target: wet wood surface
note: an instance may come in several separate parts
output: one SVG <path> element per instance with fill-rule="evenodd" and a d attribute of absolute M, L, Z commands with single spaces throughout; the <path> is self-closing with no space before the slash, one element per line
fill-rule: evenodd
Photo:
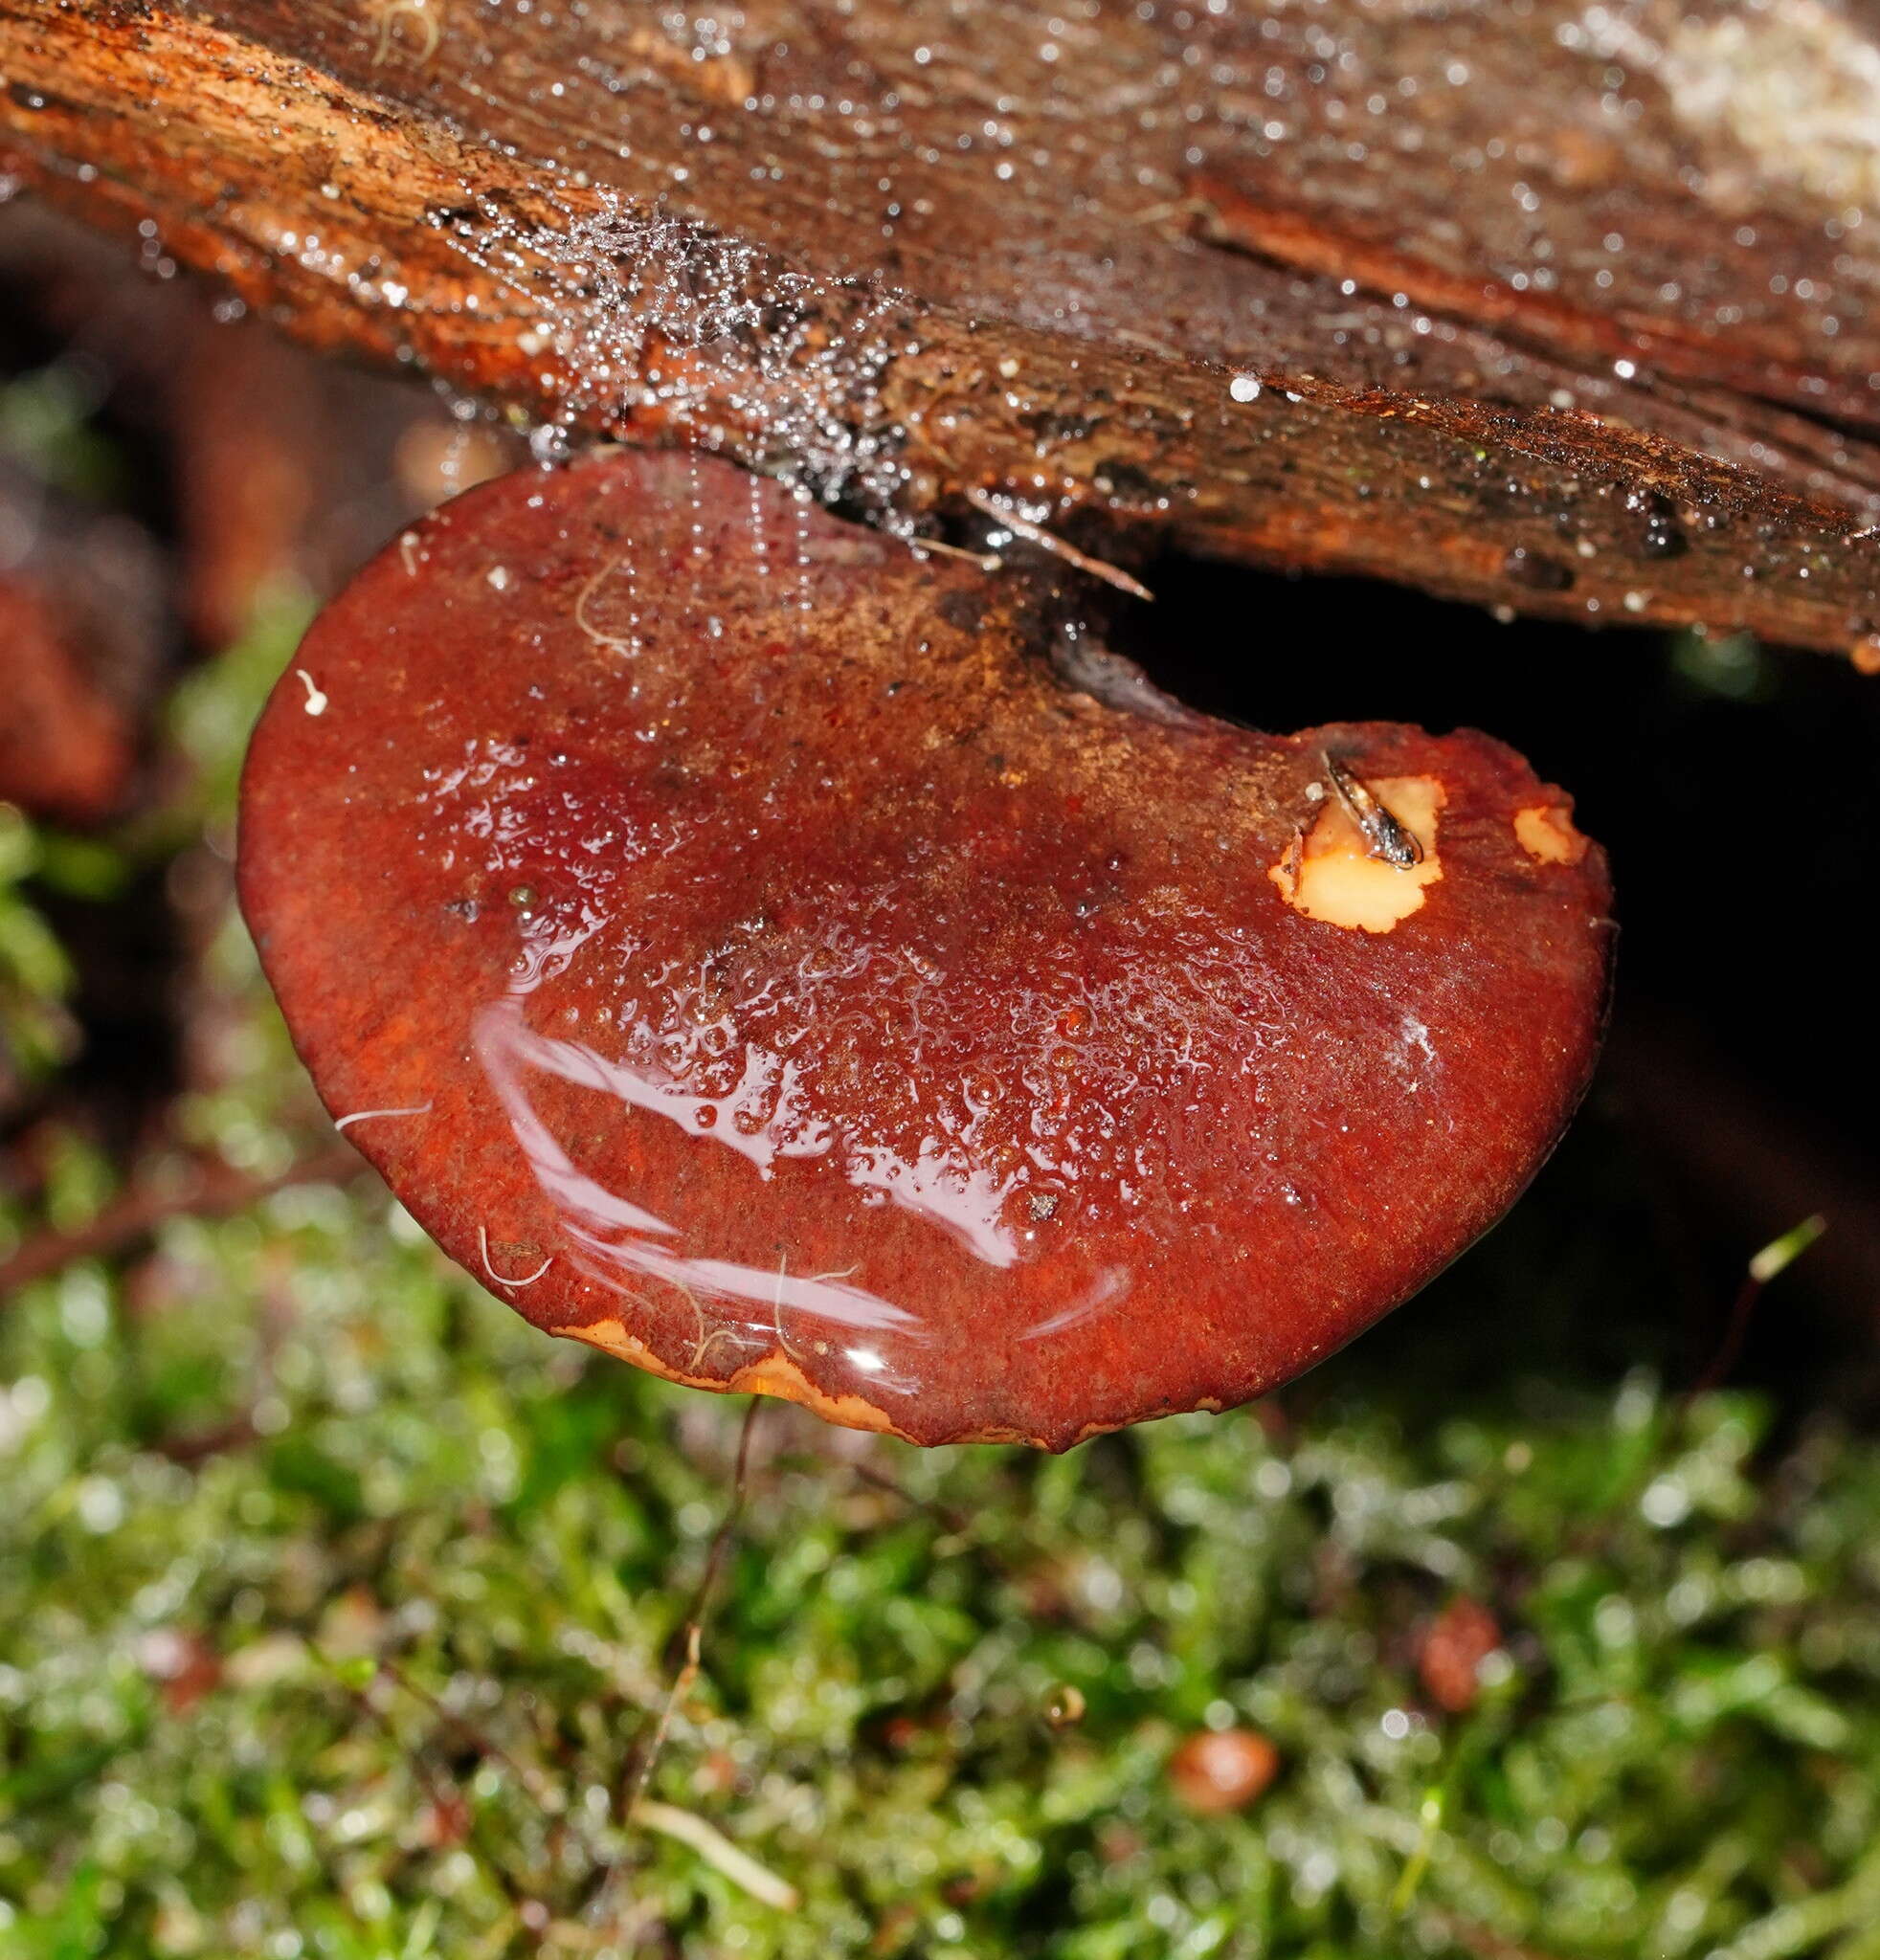
<path fill-rule="evenodd" d="M 1805 0 L 1767 8 L 1374 5 L 1046 6 L 976 0 L 754 0 L 739 9 L 426 0 L 235 0 L 219 6 L 0 0 L 0 170 L 125 236 L 156 273 L 194 265 L 315 345 L 416 366 L 532 417 L 645 439 L 697 440 L 847 501 L 968 541 L 985 530 L 965 493 L 1018 498 L 1018 513 L 1124 560 L 1160 542 L 1268 566 L 1376 575 L 1524 613 L 1750 630 L 1880 665 L 1880 319 L 1873 313 L 1880 162 L 1861 121 L 1880 62 L 1868 14 Z"/>

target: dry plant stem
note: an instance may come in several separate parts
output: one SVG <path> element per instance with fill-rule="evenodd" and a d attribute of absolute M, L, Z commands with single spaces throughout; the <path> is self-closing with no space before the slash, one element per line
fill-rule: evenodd
<path fill-rule="evenodd" d="M 636 1759 L 630 1771 L 621 1806 L 621 1816 L 630 1822 L 661 1754 L 677 1706 L 692 1687 L 700 1671 L 703 1629 L 698 1619 L 689 1619 L 683 1631 L 683 1658 L 644 1747 L 636 1750 Z M 753 1397 L 751 1412 L 748 1412 L 747 1421 L 757 1406 Z"/>
<path fill-rule="evenodd" d="M 1811 1288 L 1851 1351 L 1865 1352 L 1870 1343 L 1875 1300 L 1880 1298 L 1880 1172 L 1873 1153 L 1843 1140 L 1828 1140 L 1786 1103 L 1753 1086 L 1716 1056 L 1680 1036 L 1676 1029 L 1635 1012 L 1615 1029 L 1607 1080 L 1623 1086 L 1620 1107 L 1625 1124 L 1670 1180 L 1680 1204 L 1695 1203 L 1702 1216 L 1727 1222 L 1730 1231 L 1774 1240 L 1798 1220 L 1821 1213 L 1833 1227 L 1808 1253 Z M 1707 1316 L 1715 1304 L 1705 1288 L 1701 1304 Z"/>
<path fill-rule="evenodd" d="M 1709 1364 L 1678 1400 L 1676 1421 L 1683 1425 L 1694 1401 L 1719 1388 L 1732 1372 L 1742 1349 L 1754 1313 L 1767 1285 L 1827 1227 L 1825 1218 L 1818 1214 L 1756 1256 L 1749 1262 L 1729 1315 L 1722 1337 Z"/>
<path fill-rule="evenodd" d="M 442 1724 L 456 1730 L 481 1755 L 500 1762 L 539 1803 L 546 1803 L 554 1794 L 539 1771 L 522 1764 L 480 1726 L 446 1706 L 436 1696 L 413 1680 L 392 1662 L 382 1658 L 378 1663 L 378 1673 L 426 1708 Z"/>
<path fill-rule="evenodd" d="M 726 1512 L 713 1538 L 686 1619 L 687 1640 L 695 1647 L 713 1594 L 731 1548 L 746 1498 L 750 1459 L 765 1400 L 760 1396 L 751 1397 L 741 1424 L 730 1492 Z"/>
<path fill-rule="evenodd" d="M 951 1538 L 971 1545 L 972 1554 L 986 1561 L 993 1569 L 1012 1580 L 1021 1576 L 1022 1563 L 1011 1552 L 1001 1548 L 989 1537 L 969 1539 L 974 1521 L 964 1511 L 934 1500 L 920 1498 L 896 1480 L 861 1462 L 851 1467 L 857 1483 L 876 1490 L 897 1501 L 910 1511 L 931 1518 Z"/>
<path fill-rule="evenodd" d="M 972 549 L 925 536 L 909 539 L 909 546 L 917 558 L 929 553 L 951 558 L 974 564 L 986 572 L 994 572 L 1002 568 L 1003 562 L 996 553 Z"/>
<path fill-rule="evenodd" d="M 682 1659 L 649 1735 L 635 1746 L 623 1776 L 617 1814 L 623 1829 L 632 1826 L 658 1764 L 677 1708 L 696 1680 L 700 1669 L 703 1636 L 711 1599 L 734 1538 L 745 1500 L 751 1446 L 765 1403 L 760 1395 L 750 1398 L 742 1422 L 727 1509 L 712 1541 L 680 1635 Z M 594 1903 L 593 1913 L 603 1925 L 608 1919 L 624 1874 L 624 1861 L 611 1869 Z"/>
<path fill-rule="evenodd" d="M 337 1147 L 320 1150 L 278 1175 L 261 1178 L 216 1162 L 199 1162 L 180 1183 L 170 1189 L 132 1188 L 112 1200 L 87 1224 L 69 1232 L 48 1232 L 32 1237 L 0 1265 L 0 1304 L 5 1304 L 19 1289 L 81 1258 L 114 1257 L 139 1242 L 169 1218 L 181 1216 L 216 1217 L 238 1212 L 279 1191 L 297 1185 L 342 1181 L 366 1168 L 350 1147 Z"/>
<path fill-rule="evenodd" d="M 836 15 L 785 0 L 742 9 L 736 47 L 720 60 L 679 60 L 622 6 L 531 13 L 451 4 L 387 41 L 385 0 L 150 0 L 137 6 L 0 0 L 0 167 L 149 252 L 204 268 L 312 344 L 418 363 L 450 381 L 610 434 L 696 440 L 776 468 L 777 375 L 717 361 L 724 348 L 654 295 L 607 307 L 571 265 L 608 276 L 620 249 L 602 239 L 677 224 L 708 289 L 729 268 L 758 290 L 799 276 L 806 346 L 879 345 L 868 388 L 820 405 L 847 438 L 895 460 L 909 509 L 934 509 L 977 484 L 1099 508 L 1189 547 L 1253 563 L 1378 576 L 1519 612 L 1631 623 L 1693 623 L 1880 658 L 1880 560 L 1856 539 L 1880 503 L 1867 375 L 1880 368 L 1865 290 L 1880 277 L 1863 232 L 1825 248 L 1816 208 L 1777 197 L 1747 245 L 1679 172 L 1690 145 L 1663 91 L 1640 78 L 1641 125 L 1587 150 L 1600 73 L 1555 45 L 1551 23 L 1578 18 L 1566 0 L 1506 27 L 1479 15 L 1461 125 L 1421 124 L 1440 91 L 1421 91 L 1367 146 L 1326 131 L 1261 152 L 1215 123 L 1198 169 L 1180 80 L 1155 122 L 1133 97 L 1167 62 L 1161 31 L 1118 9 L 1069 40 L 1050 76 L 1035 60 L 1048 9 L 978 6 L 930 67 L 923 6 L 864 0 Z M 1518 122 L 1556 162 L 1549 225 L 1582 286 L 1571 309 L 1486 278 L 1523 164 L 1459 174 L 1445 159 Z M 1350 6 L 1312 15 L 1390 77 L 1428 69 L 1456 33 L 1446 16 Z M 897 209 L 928 212 L 882 238 L 878 154 L 833 110 L 773 118 L 743 106 L 771 88 L 797 102 L 859 100 L 857 117 L 895 119 Z M 1012 153 L 1050 159 L 1005 186 L 965 162 L 953 138 L 1008 91 L 1018 105 Z M 1390 158 L 1390 238 L 1351 235 L 1336 212 L 1377 202 L 1354 155 Z M 1603 300 L 1589 283 L 1618 186 L 1644 251 L 1618 255 Z M 1309 125 L 1340 91 L 1307 86 L 1304 50 L 1287 47 L 1297 115 Z M 625 327 L 632 345 L 597 386 L 578 345 Z M 709 110 L 715 168 L 702 171 L 694 130 Z M 1733 151 L 1715 160 L 1720 182 L 1759 165 Z M 1711 331 L 1747 295 L 1747 323 Z M 1193 82 L 1204 119 L 1220 87 Z"/>
<path fill-rule="evenodd" d="M 1740 1353 L 1756 1310 L 1767 1283 L 1753 1271 L 1745 1275 L 1732 1304 L 1726 1325 L 1713 1354 L 1698 1377 L 1690 1383 L 1679 1399 L 1676 1420 L 1682 1426 L 1693 1402 L 1717 1389 L 1729 1377 Z"/>
<path fill-rule="evenodd" d="M 369 1719 L 404 1755 L 436 1813 L 441 1814 L 449 1803 L 462 1800 L 453 1785 L 448 1788 L 424 1759 L 421 1749 L 407 1748 L 385 1711 L 375 1705 L 369 1694 L 357 1688 L 347 1691 L 357 1709 Z M 480 1869 L 491 1877 L 518 1916 L 531 1951 L 541 1949 L 541 1934 L 529 1928 L 525 1915 L 540 1907 L 532 1893 L 524 1887 L 499 1858 L 482 1859 Z M 381 1674 L 410 1687 L 387 1663 L 380 1663 Z M 472 1734 L 472 1745 L 481 1749 L 481 1742 Z M 452 1719 L 446 1709 L 436 1711 L 448 1721 Z M 557 1818 L 556 1837 L 558 1841 L 561 1821 Z"/>
<path fill-rule="evenodd" d="M 634 1813 L 636 1819 L 645 1827 L 683 1844 L 757 1900 L 783 1912 L 795 1912 L 801 1902 L 796 1889 L 756 1861 L 700 1816 L 676 1806 L 642 1798 Z"/>
<path fill-rule="evenodd" d="M 962 494 L 974 508 L 1030 543 L 1123 591 L 1145 601 L 1153 601 L 1153 593 L 1131 575 L 1106 561 L 1081 551 L 1033 521 L 1022 516 L 1009 504 L 971 485 Z"/>
<path fill-rule="evenodd" d="M 967 1529 L 970 1522 L 964 1514 L 953 1508 L 915 1495 L 895 1479 L 864 1463 L 858 1463 L 852 1467 L 856 1481 L 893 1498 L 912 1511 L 926 1513 L 935 1518 L 948 1532 L 957 1534 Z"/>

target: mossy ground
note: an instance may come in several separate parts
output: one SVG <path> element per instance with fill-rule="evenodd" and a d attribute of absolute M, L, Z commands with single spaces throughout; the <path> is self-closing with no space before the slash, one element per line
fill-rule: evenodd
<path fill-rule="evenodd" d="M 910 1451 L 770 1411 L 702 1658 L 650 1786 L 665 1829 L 620 1818 L 621 1784 L 672 1680 L 672 1648 L 727 1499 L 740 1411 L 536 1334 L 437 1257 L 371 1178 L 288 1187 L 224 1219 L 172 1215 L 148 1242 L 34 1280 L 0 1311 L 0 1955 L 328 1955 L 344 1960 L 550 1954 L 1120 1960 L 1148 1956 L 1655 1956 L 1880 1955 L 1880 1446 L 1749 1392 L 1681 1398 L 1620 1357 L 1664 1320 L 1660 1275 L 1638 1196 L 1599 1140 L 1558 1164 L 1511 1223 L 1416 1306 L 1266 1411 L 1154 1424 L 1052 1459 L 1015 1450 Z M 213 893 L 225 873 L 233 768 L 258 693 L 292 643 L 287 615 L 187 684 L 173 707 L 174 790 L 161 812 L 105 845 L 0 827 L 0 1005 L 16 1068 L 56 1086 L 70 967 L 43 915 L 110 907 L 149 877 Z M 139 1176 L 195 1147 L 265 1177 L 328 1138 L 230 915 L 184 969 L 200 1056 Z M 1194 1815 L 1170 1788 L 1167 1758 L 1182 1735 L 1228 1725 L 1262 1729 L 1281 1750 L 1279 1780 L 1243 1814 Z M 55 1122 L 38 1188 L 0 1208 L 0 1254 L 97 1214 L 124 1165 Z M 1504 1633 L 1472 1710 L 1442 1714 L 1418 1679 L 1421 1632 L 1452 1595 L 1483 1601 Z M 704 1848 L 671 1836 L 674 1810 L 709 1828 Z M 1053 1725 L 1070 1687 L 1084 1718 Z"/>

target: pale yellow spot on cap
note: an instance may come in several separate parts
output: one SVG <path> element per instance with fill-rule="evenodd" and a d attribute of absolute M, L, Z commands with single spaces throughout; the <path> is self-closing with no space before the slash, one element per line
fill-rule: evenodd
<path fill-rule="evenodd" d="M 1365 783 L 1374 798 L 1415 837 L 1422 852 L 1421 861 L 1402 868 L 1372 855 L 1363 833 L 1339 799 L 1327 797 L 1311 829 L 1268 874 L 1291 907 L 1309 918 L 1346 928 L 1387 933 L 1424 903 L 1426 888 L 1444 876 L 1436 846 L 1439 813 L 1445 799 L 1443 784 L 1433 777 L 1371 778 Z"/>
<path fill-rule="evenodd" d="M 1514 835 L 1525 852 L 1536 862 L 1573 864 L 1585 855 L 1588 840 L 1576 829 L 1566 810 L 1557 804 L 1521 808 L 1513 817 Z"/>

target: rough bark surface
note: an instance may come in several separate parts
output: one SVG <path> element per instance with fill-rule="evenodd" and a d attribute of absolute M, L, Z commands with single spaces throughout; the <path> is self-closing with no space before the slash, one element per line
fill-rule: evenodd
<path fill-rule="evenodd" d="M 1045 5 L 1020 0 L 767 0 L 711 11 L 594 0 L 521 7 L 462 0 L 229 0 L 221 6 L 0 0 L 0 157 L 15 175 L 137 239 L 151 264 L 206 266 L 311 342 L 401 359 L 571 426 L 699 441 L 901 513 L 958 512 L 965 491 L 1018 494 L 1030 516 L 1127 551 L 1131 529 L 1250 562 L 1378 575 L 1527 612 L 1737 628 L 1880 663 L 1880 161 L 1864 116 L 1880 62 L 1868 14 L 1807 0 L 1745 11 L 1647 0 L 1590 11 L 1565 4 Z"/>

